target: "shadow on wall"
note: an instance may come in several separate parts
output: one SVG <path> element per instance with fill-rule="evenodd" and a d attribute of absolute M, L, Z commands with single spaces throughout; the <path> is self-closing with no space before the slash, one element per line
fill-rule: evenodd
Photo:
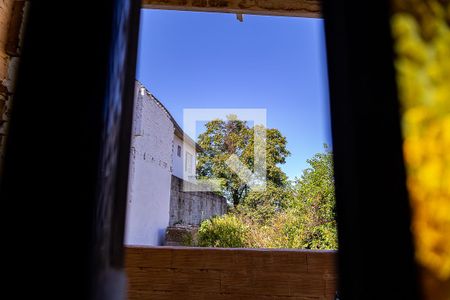
<path fill-rule="evenodd" d="M 166 230 L 164 228 L 160 228 L 158 231 L 158 244 L 160 245 L 164 245 L 165 241 L 165 234 Z"/>

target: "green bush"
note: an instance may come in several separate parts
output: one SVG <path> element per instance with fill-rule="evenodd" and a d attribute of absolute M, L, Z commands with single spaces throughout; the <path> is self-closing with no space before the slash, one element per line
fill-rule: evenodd
<path fill-rule="evenodd" d="M 268 182 L 265 191 L 249 191 L 238 205 L 234 206 L 226 215 L 202 222 L 200 229 L 198 246 L 213 247 L 240 247 L 263 248 L 289 248 L 312 249 L 337 249 L 336 203 L 334 190 L 333 159 L 332 153 L 325 145 L 325 152 L 316 154 L 313 158 L 307 160 L 310 166 L 303 172 L 302 176 L 290 185 L 280 187 Z"/>
<path fill-rule="evenodd" d="M 321 250 L 330 250 L 337 249 L 337 234 L 336 221 L 333 220 L 322 224 L 315 224 L 311 222 L 308 215 L 302 215 L 298 210 L 292 209 L 288 209 L 285 214 L 286 216 L 282 228 L 282 233 L 280 233 L 286 237 L 286 244 L 282 246 L 289 248 L 295 248 Z"/>
<path fill-rule="evenodd" d="M 221 216 L 206 220 L 201 223 L 199 230 L 198 241 L 198 245 L 202 247 L 213 247 L 236 248 L 248 247 L 246 243 L 248 230 L 246 225 L 239 219 L 236 216 L 229 214 Z"/>

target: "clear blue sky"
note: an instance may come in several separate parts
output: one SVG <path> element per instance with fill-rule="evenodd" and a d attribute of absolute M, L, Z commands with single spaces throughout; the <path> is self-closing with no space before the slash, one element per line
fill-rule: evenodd
<path fill-rule="evenodd" d="M 151 10 L 142 10 L 137 77 L 169 110 L 180 125 L 182 125 L 183 108 L 267 108 L 268 127 L 279 129 L 287 138 L 291 155 L 282 167 L 291 179 L 300 175 L 303 169 L 307 167 L 306 159 L 323 150 L 323 143 L 331 144 L 324 30 L 322 20 L 301 18 L 257 16 L 244 15 L 244 22 L 239 22 L 234 14 L 203 13 Z"/>

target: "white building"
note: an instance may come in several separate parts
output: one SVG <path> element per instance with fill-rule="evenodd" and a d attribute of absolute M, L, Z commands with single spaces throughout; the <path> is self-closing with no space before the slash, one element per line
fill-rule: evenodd
<path fill-rule="evenodd" d="M 164 241 L 165 230 L 169 225 L 171 205 L 171 192 L 177 184 L 171 185 L 173 176 L 183 179 L 183 172 L 187 176 L 195 176 L 195 151 L 196 143 L 190 138 L 183 143 L 184 132 L 160 101 L 147 91 L 143 85 L 136 82 L 135 103 L 131 148 L 129 185 L 128 192 L 127 221 L 125 233 L 125 245 L 162 245 Z M 186 216 L 187 210 L 190 215 L 201 214 L 201 220 L 216 214 L 222 214 L 227 207 L 224 198 L 216 199 L 204 193 L 205 197 L 197 192 L 191 197 L 185 193 L 175 190 L 172 199 L 172 215 Z M 194 218 L 198 224 L 199 218 Z M 185 211 L 178 213 L 180 209 Z"/>

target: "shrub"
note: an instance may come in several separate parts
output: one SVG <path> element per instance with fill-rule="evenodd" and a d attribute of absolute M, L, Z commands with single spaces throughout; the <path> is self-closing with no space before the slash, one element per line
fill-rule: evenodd
<path fill-rule="evenodd" d="M 241 204 L 235 209 L 237 214 L 243 216 L 260 225 L 270 225 L 270 224 L 277 213 L 283 211 L 290 202 L 292 202 L 292 192 L 289 186 L 279 187 L 268 181 L 265 191 L 250 191 L 243 200 Z"/>
<path fill-rule="evenodd" d="M 206 220 L 201 223 L 199 230 L 198 241 L 198 245 L 202 247 L 218 247 L 241 248 L 249 246 L 246 244 L 248 230 L 247 226 L 239 219 L 236 216 L 229 214 Z"/>

